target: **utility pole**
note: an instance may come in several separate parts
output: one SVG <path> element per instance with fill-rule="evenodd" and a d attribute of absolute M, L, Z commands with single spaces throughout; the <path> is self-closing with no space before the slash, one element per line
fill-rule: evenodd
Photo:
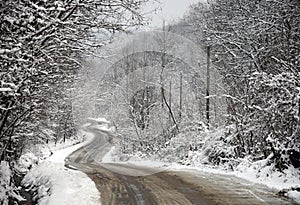
<path fill-rule="evenodd" d="M 210 108 L 210 101 L 209 97 L 210 93 L 210 46 L 207 46 L 207 71 L 206 78 L 207 82 L 206 91 L 206 115 L 207 125 L 209 128 L 210 120 L 210 112 L 209 114 Z"/>
<path fill-rule="evenodd" d="M 163 20 L 163 51 L 161 59 L 162 61 L 160 76 L 161 95 L 161 106 L 164 107 L 164 84 L 163 79 L 164 81 L 163 77 L 166 61 L 165 63 L 166 55 L 166 41 L 165 20 Z"/>
<path fill-rule="evenodd" d="M 172 86 L 171 81 L 170 79 L 169 86 L 169 106 L 172 111 Z M 169 114 L 169 117 L 171 123 L 172 121 L 171 114 Z"/>
<path fill-rule="evenodd" d="M 182 114 L 182 72 L 180 72 L 180 95 L 179 110 L 179 117 L 181 120 Z"/>

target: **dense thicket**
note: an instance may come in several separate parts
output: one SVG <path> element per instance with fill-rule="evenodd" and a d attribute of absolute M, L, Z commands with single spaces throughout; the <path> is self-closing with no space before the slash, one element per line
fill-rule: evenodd
<path fill-rule="evenodd" d="M 261 0 L 257 1 L 237 0 L 211 0 L 206 4 L 195 4 L 185 18 L 185 22 L 191 26 L 193 35 L 203 47 L 211 46 L 212 58 L 214 64 L 222 74 L 227 93 L 226 97 L 229 116 L 227 122 L 235 125 L 234 132 L 234 138 L 230 141 L 234 147 L 236 157 L 243 157 L 247 155 L 264 158 L 271 154 L 279 169 L 285 168 L 284 162 L 290 162 L 299 167 L 300 131 L 300 5 L 299 0 Z"/>
<path fill-rule="evenodd" d="M 0 154 L 1 160 L 8 160 L 18 157 L 25 144 L 34 141 L 49 141 L 49 132 L 54 133 L 56 140 L 67 137 L 73 134 L 75 129 L 72 117 L 72 108 L 70 94 L 74 77 L 84 58 L 95 47 L 101 46 L 115 31 L 121 31 L 133 26 L 140 25 L 142 21 L 140 13 L 140 6 L 147 0 L 17 0 L 9 0 L 0 2 L 0 94 Z"/>

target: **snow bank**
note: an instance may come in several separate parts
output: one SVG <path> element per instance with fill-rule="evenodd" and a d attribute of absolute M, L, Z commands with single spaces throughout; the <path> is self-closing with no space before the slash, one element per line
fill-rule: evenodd
<path fill-rule="evenodd" d="M 293 190 L 295 188 L 300 188 L 300 170 L 296 169 L 292 166 L 290 166 L 282 172 L 277 171 L 273 165 L 266 165 L 268 159 L 258 161 L 254 162 L 247 162 L 247 160 L 239 164 L 234 172 L 231 173 L 234 175 L 248 180 L 252 182 L 258 183 L 266 185 L 271 188 L 283 192 L 287 192 L 285 195 L 291 198 L 298 203 L 300 203 L 300 192 Z"/>
<path fill-rule="evenodd" d="M 78 142 L 90 143 L 88 142 L 92 139 L 91 137 L 93 136 L 87 136 L 86 138 L 87 133 L 82 131 L 79 135 L 75 136 L 71 139 L 67 139 L 65 142 L 61 141 L 56 143 L 52 141 L 46 144 L 39 144 L 31 147 L 31 150 L 27 150 L 25 154 L 24 154 L 19 158 L 18 163 L 16 166 L 17 170 L 23 173 L 27 173 L 32 167 L 34 167 L 41 162 L 47 160 L 51 157 L 57 156 L 56 152 L 59 150 L 66 149 L 64 148 L 72 149 L 71 152 L 79 147 L 85 145 L 81 143 Z M 55 154 L 54 156 L 52 155 Z"/>
<path fill-rule="evenodd" d="M 64 164 L 64 162 L 65 158 L 73 152 L 82 147 L 92 142 L 94 137 L 91 133 L 82 131 L 82 133 L 85 137 L 85 138 L 84 142 L 59 150 L 55 151 L 46 161 L 49 161 L 55 163 L 59 163 Z"/>
<path fill-rule="evenodd" d="M 111 122 L 109 121 L 104 118 L 88 118 L 88 121 L 95 122 L 100 123 L 98 124 L 105 123 L 103 124 L 108 124 Z"/>
<path fill-rule="evenodd" d="M 244 171 L 239 170 L 235 171 L 231 171 L 225 170 L 219 167 L 215 167 L 206 165 L 190 166 L 177 164 L 177 165 L 172 167 L 173 170 L 185 171 L 196 172 L 203 172 L 222 175 L 233 176 L 244 179 L 253 184 L 260 184 L 265 185 L 272 189 L 272 190 L 284 193 L 284 195 L 290 198 L 296 202 L 300 204 L 300 192 L 296 190 L 293 190 L 295 187 L 299 189 L 300 183 L 299 175 L 299 171 L 295 170 L 294 168 L 290 168 L 283 173 L 275 172 L 271 174 L 264 177 L 256 174 L 260 171 L 255 171 L 251 168 L 247 169 L 245 167 Z"/>
<path fill-rule="evenodd" d="M 117 146 L 112 148 L 103 159 L 103 162 L 110 163 L 121 161 L 125 161 L 127 163 L 151 167 L 167 167 L 167 169 L 184 170 L 193 170 L 217 174 L 230 175 L 245 179 L 253 183 L 257 183 L 265 185 L 269 187 L 273 190 L 282 193 L 300 203 L 298 190 L 300 189 L 300 170 L 291 166 L 281 172 L 276 169 L 274 163 L 270 163 L 272 156 L 271 155 L 266 159 L 255 161 L 250 157 L 246 158 L 234 158 L 234 147 L 223 141 L 230 141 L 231 135 L 227 136 L 223 135 L 226 130 L 227 129 L 222 128 L 209 132 L 205 131 L 202 133 L 196 135 L 188 134 L 180 134 L 172 138 L 168 143 L 168 145 L 152 155 L 144 152 L 126 153 L 122 153 L 121 149 Z M 166 162 L 164 166 L 160 165 L 153 161 L 159 161 Z"/>
<path fill-rule="evenodd" d="M 269 163 L 273 156 L 271 155 L 266 159 L 255 161 L 250 158 L 252 157 L 240 158 L 230 158 L 230 154 L 233 152 L 232 147 L 229 146 L 221 140 L 219 140 L 223 135 L 224 130 L 220 129 L 208 134 L 203 141 L 203 148 L 195 151 L 189 151 L 186 157 L 179 162 L 187 166 L 178 165 L 175 169 L 189 169 L 202 171 L 216 174 L 231 175 L 245 179 L 253 183 L 263 184 L 271 188 L 271 189 L 286 193 L 285 195 L 300 203 L 299 197 L 300 193 L 295 190 L 300 188 L 300 170 L 290 166 L 281 172 L 278 171 L 273 163 Z M 215 163 L 220 165 L 214 165 L 211 161 L 215 162 L 213 156 L 219 157 L 222 161 Z"/>
<path fill-rule="evenodd" d="M 273 188 L 280 190 L 285 189 L 289 189 L 293 187 L 297 187 L 300 186 L 300 171 L 291 166 L 290 166 L 282 172 L 276 171 L 276 168 L 272 165 L 266 165 L 268 159 L 266 159 L 254 162 L 250 162 L 245 159 L 244 161 L 237 166 L 235 171 L 231 173 L 237 176 L 243 178 L 249 179 L 249 180 L 257 183 L 261 183 Z"/>
<path fill-rule="evenodd" d="M 82 135 L 86 136 L 85 142 L 60 150 L 54 151 L 52 155 L 41 163 L 31 169 L 23 179 L 22 184 L 30 191 L 34 193 L 34 200 L 38 200 L 38 204 L 43 205 L 71 204 L 74 205 L 78 204 L 89 205 L 100 204 L 100 195 L 93 181 L 85 174 L 79 171 L 71 170 L 64 167 L 64 161 L 67 156 L 79 148 L 91 142 L 94 136 L 87 132 L 82 132 Z M 23 166 L 26 167 L 33 162 L 24 157 Z"/>
<path fill-rule="evenodd" d="M 115 128 L 113 126 L 111 127 L 107 124 L 102 124 L 98 125 L 94 125 L 91 127 L 101 131 L 110 133 L 114 133 L 115 132 Z"/>
<path fill-rule="evenodd" d="M 71 204 L 74 205 L 89 205 L 100 204 L 100 196 L 98 191 L 95 186 L 94 182 L 85 174 L 81 172 L 65 168 L 63 164 L 59 163 L 53 163 L 49 161 L 46 161 L 31 170 L 25 177 L 22 182 L 25 187 L 28 187 L 37 194 L 35 196 L 38 200 L 38 204 L 43 205 Z"/>
<path fill-rule="evenodd" d="M 44 144 L 39 144 L 30 146 L 29 150 L 25 150 L 26 153 L 22 155 L 18 161 L 18 170 L 22 172 L 27 172 L 29 167 L 34 167 L 38 162 L 43 161 L 47 159 L 53 155 L 56 151 L 64 149 L 69 147 L 76 146 L 81 142 L 86 141 L 85 137 L 86 133 L 82 131 L 81 132 L 81 133 L 75 136 L 70 139 L 67 139 L 64 143 L 62 139 L 56 143 L 52 141 L 49 142 Z M 83 145 L 78 145 L 81 146 Z"/>
<path fill-rule="evenodd" d="M 298 191 L 293 190 L 288 192 L 287 192 L 286 196 L 291 198 L 295 200 L 296 202 L 300 204 L 300 192 Z"/>
<path fill-rule="evenodd" d="M 116 127 L 111 125 L 110 121 L 109 121 L 104 118 L 88 118 L 89 124 L 86 125 L 86 128 L 88 125 L 91 129 L 92 128 L 105 132 L 112 134 L 116 132 Z"/>
<path fill-rule="evenodd" d="M 111 147 L 110 151 L 106 153 L 104 157 L 102 159 L 102 163 L 109 163 L 128 164 L 140 166 L 155 168 L 163 168 L 170 167 L 174 164 L 161 162 L 159 161 L 151 160 L 147 160 L 144 158 L 143 158 L 141 154 L 137 154 L 133 156 L 127 161 L 122 161 L 118 160 L 120 159 L 118 151 L 114 145 L 113 147 Z"/>
<path fill-rule="evenodd" d="M 112 146 L 109 152 L 106 153 L 102 159 L 102 163 L 112 163 L 116 162 L 116 157 L 115 159 L 116 155 L 116 147 L 114 146 Z"/>

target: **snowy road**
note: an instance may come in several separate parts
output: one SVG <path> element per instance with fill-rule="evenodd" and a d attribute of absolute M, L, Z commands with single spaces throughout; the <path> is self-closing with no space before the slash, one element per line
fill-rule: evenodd
<path fill-rule="evenodd" d="M 268 204 L 277 205 L 294 204 L 284 198 L 280 198 L 273 192 L 262 186 L 256 185 L 235 177 L 225 176 L 198 172 L 161 170 L 162 172 L 155 171 L 156 174 L 149 174 L 154 173 L 153 168 L 150 168 L 126 164 L 111 164 L 99 163 L 106 153 L 110 150 L 111 146 L 109 142 L 111 138 L 108 133 L 103 132 L 93 128 L 88 128 L 88 131 L 93 133 L 95 137 L 91 143 L 71 154 L 66 160 L 66 166 L 83 171 L 95 182 L 97 188 L 101 194 L 101 201 L 103 205 L 117 205 L 121 204 L 140 205 L 156 205 L 154 204 L 185 205 L 195 204 L 202 205 L 249 205 L 263 205 Z"/>

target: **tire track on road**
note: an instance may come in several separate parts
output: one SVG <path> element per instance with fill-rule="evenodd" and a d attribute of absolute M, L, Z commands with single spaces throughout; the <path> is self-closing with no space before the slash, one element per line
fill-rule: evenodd
<path fill-rule="evenodd" d="M 111 145 L 108 141 L 111 137 L 107 133 L 91 130 L 97 135 L 92 143 L 79 149 L 66 158 L 66 167 L 79 170 L 84 172 L 94 181 L 97 188 L 101 194 L 101 204 L 104 205 L 242 205 L 263 205 L 267 204 L 272 205 L 290 205 L 294 203 L 278 196 L 274 193 L 261 186 L 255 186 L 251 184 L 239 182 L 237 178 L 230 177 L 197 172 L 198 173 L 169 171 L 155 172 L 153 168 L 141 167 L 128 164 L 107 164 L 101 163 L 101 160 Z M 141 176 L 128 176 L 133 173 Z"/>

